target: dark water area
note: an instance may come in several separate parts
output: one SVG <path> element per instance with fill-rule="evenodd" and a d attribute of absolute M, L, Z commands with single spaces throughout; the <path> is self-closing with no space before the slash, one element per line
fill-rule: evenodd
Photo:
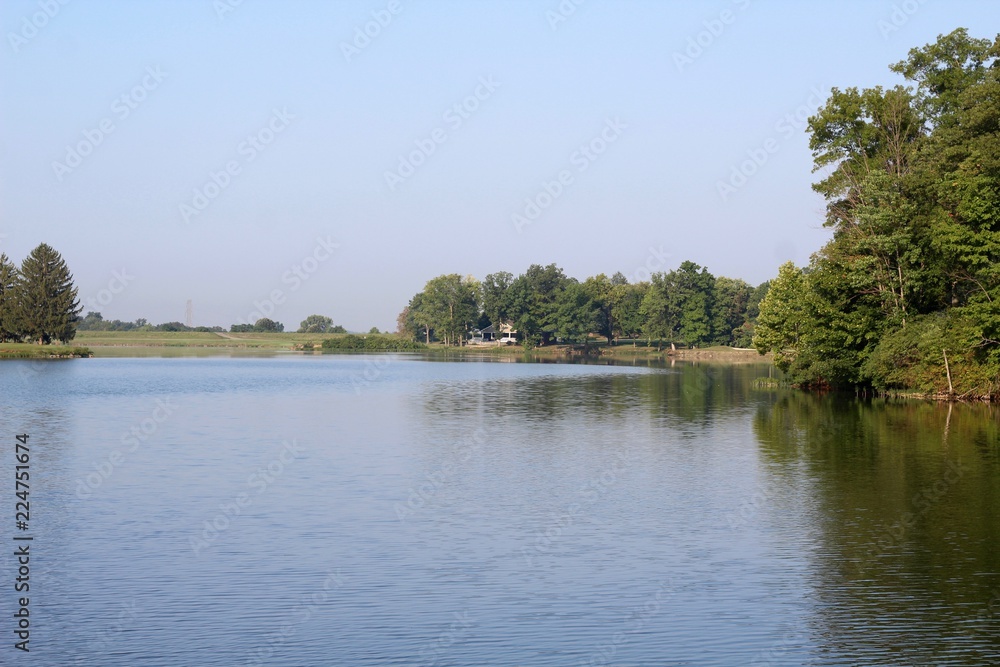
<path fill-rule="evenodd" d="M 0 363 L 0 516 L 6 516 L 0 564 L 0 665 L 1000 665 L 1000 412 L 995 406 L 876 401 L 757 387 L 767 365 L 679 364 L 668 366 L 429 361 L 413 355 L 104 359 Z M 30 536 L 30 654 L 15 649 L 17 619 L 17 536 Z M 31 527 L 15 528 L 15 435 L 29 433 Z"/>

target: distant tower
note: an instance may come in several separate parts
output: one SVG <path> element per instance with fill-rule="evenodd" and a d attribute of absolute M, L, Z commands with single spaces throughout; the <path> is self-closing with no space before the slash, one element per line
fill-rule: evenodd
<path fill-rule="evenodd" d="M 185 323 L 187 327 L 193 327 L 193 303 L 190 298 L 186 303 L 186 318 Z"/>

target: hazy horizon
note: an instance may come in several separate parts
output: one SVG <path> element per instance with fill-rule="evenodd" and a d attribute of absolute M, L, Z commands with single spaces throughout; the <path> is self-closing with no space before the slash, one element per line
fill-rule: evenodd
<path fill-rule="evenodd" d="M 397 314 L 428 279 L 443 273 L 484 275 L 555 262 L 573 277 L 673 268 L 688 258 L 715 273 L 757 284 L 774 276 L 784 260 L 803 264 L 827 240 L 804 121 L 833 88 L 904 84 L 887 66 L 960 26 L 989 39 L 1000 32 L 996 3 L 723 1 L 704 3 L 559 0 L 463 3 L 392 0 L 334 3 L 209 0 L 141 3 L 35 0 L 6 2 L 0 9 L 5 43 L 0 60 L 0 150 L 2 154 L 0 248 L 17 263 L 41 241 L 62 253 L 74 275 L 83 306 L 112 320 L 184 321 L 187 300 L 193 301 L 194 325 L 225 326 L 242 321 L 280 291 L 272 316 L 292 331 L 309 314 L 327 315 L 350 330 L 394 329 Z M 742 164 L 751 176 L 733 179 Z"/>

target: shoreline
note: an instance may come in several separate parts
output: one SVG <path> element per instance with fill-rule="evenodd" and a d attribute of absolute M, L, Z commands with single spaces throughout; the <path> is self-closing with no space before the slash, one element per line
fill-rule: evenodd
<path fill-rule="evenodd" d="M 0 347 L 0 360 L 7 359 L 23 360 L 27 359 L 34 360 L 57 359 L 88 358 L 94 356 L 92 350 L 86 346 L 70 345 L 39 345 L 31 343 L 2 343 Z"/>
<path fill-rule="evenodd" d="M 85 347 L 96 356 L 127 356 L 127 350 L 150 351 L 158 348 L 178 351 L 183 349 L 276 352 L 318 353 L 323 340 L 351 335 L 362 338 L 368 334 L 243 333 L 234 335 L 227 332 L 125 332 L 80 331 L 74 341 Z M 718 346 L 705 348 L 672 350 L 668 347 L 658 350 L 642 341 L 630 341 L 608 347 L 605 341 L 591 343 L 585 351 L 580 345 L 552 345 L 525 350 L 521 345 L 496 346 L 486 345 L 447 347 L 439 343 L 434 343 L 413 351 L 421 354 L 451 356 L 523 356 L 556 359 L 632 359 L 666 361 L 675 360 L 710 360 L 746 363 L 771 363 L 772 355 L 761 355 L 753 349 Z M 100 352 L 115 349 L 119 354 L 105 355 Z M 380 350 L 358 350 L 365 353 L 380 353 Z M 340 353 L 335 348 L 322 353 Z M 25 347 L 39 347 L 21 343 Z"/>
<path fill-rule="evenodd" d="M 213 354 L 258 355 L 278 353 L 368 355 L 402 353 L 390 350 L 321 350 L 322 340 L 348 335 L 363 336 L 368 334 L 346 334 L 252 333 L 236 335 L 214 332 L 79 332 L 76 339 L 81 345 L 39 345 L 28 343 L 0 344 L 0 360 L 49 360 L 83 358 L 111 358 L 182 357 L 186 349 L 198 356 L 209 356 Z M 671 364 L 675 362 L 744 365 L 772 363 L 772 354 L 761 355 L 755 349 L 718 346 L 705 348 L 679 349 L 664 348 L 659 351 L 639 340 L 622 342 L 609 348 L 604 341 L 591 344 L 585 351 L 580 345 L 552 345 L 526 350 L 520 345 L 501 346 L 485 345 L 450 347 L 437 343 L 404 353 L 441 358 L 500 358 L 563 363 L 637 362 Z M 953 395 L 901 389 L 885 391 L 845 390 L 835 391 L 840 394 L 884 399 L 971 403 L 991 403 L 997 400 L 996 396 Z M 775 381 L 762 389 L 782 387 L 804 391 L 810 389 Z"/>

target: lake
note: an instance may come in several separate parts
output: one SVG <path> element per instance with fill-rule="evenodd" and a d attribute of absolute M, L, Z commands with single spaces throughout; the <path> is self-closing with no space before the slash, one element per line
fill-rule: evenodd
<path fill-rule="evenodd" d="M 0 665 L 524 665 L 1000 665 L 1000 411 L 990 406 L 875 401 L 754 386 L 768 366 L 681 364 L 672 367 L 424 360 L 417 356 L 276 356 L 255 358 L 144 358 L 0 363 L 0 428 L 6 547 L 0 560 Z M 14 649 L 18 603 L 14 536 L 30 541 L 30 654 Z M 15 529 L 15 435 L 30 435 L 30 528 Z"/>

